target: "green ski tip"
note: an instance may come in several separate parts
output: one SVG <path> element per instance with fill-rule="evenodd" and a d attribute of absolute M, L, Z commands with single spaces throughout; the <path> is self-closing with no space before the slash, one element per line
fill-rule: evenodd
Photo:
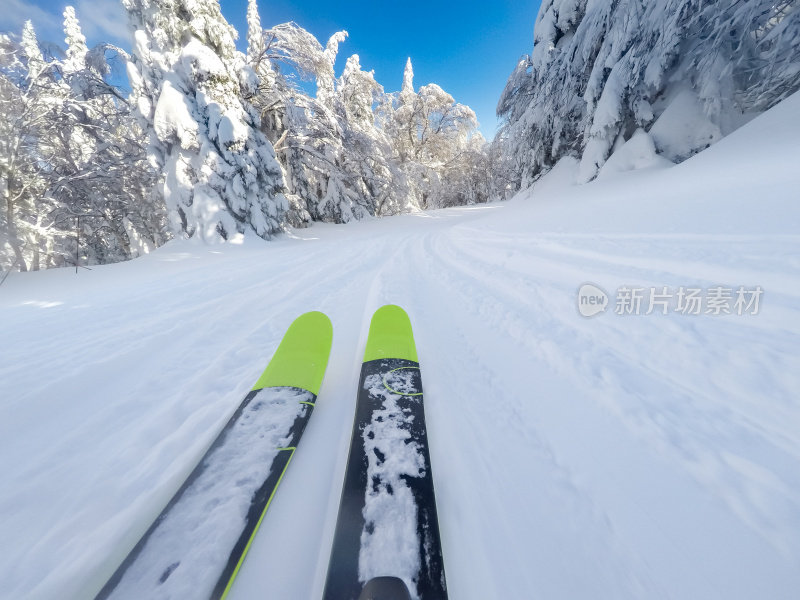
<path fill-rule="evenodd" d="M 294 387 L 304 389 L 318 396 L 331 349 L 333 331 L 331 322 L 325 314 L 316 311 L 306 313 L 297 318 L 289 327 L 271 361 L 253 388 L 255 390 L 270 387 Z"/>
<path fill-rule="evenodd" d="M 371 322 L 364 358 L 364 362 L 388 358 L 408 360 L 419 363 L 418 359 L 410 321 L 405 311 L 397 305 L 386 305 L 376 311 Z"/>

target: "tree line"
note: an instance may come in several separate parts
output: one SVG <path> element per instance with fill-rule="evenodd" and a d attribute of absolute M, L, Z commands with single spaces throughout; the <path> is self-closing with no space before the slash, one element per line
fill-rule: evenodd
<path fill-rule="evenodd" d="M 315 221 L 338 222 L 503 199 L 536 182 L 566 156 L 577 164 L 577 184 L 592 181 L 613 154 L 633 140 L 674 163 L 684 161 L 800 89 L 800 0 L 671 0 L 599 2 L 584 0 L 544 0 L 535 22 L 533 51 L 519 60 L 496 107 L 503 125 L 490 143 L 479 134 L 474 112 L 434 83 L 417 87 L 409 58 L 400 91 L 388 92 L 353 54 L 336 75 L 337 57 L 349 34 L 340 30 L 323 43 L 294 22 L 262 29 L 256 0 L 248 0 L 246 53 L 236 49 L 237 32 L 222 16 L 218 0 L 121 0 L 128 16 L 132 47 L 127 51 L 107 43 L 88 48 L 73 8 L 64 10 L 64 47 L 39 43 L 30 21 L 19 35 L 0 34 L 0 269 L 24 270 L 125 260 L 148 252 L 175 237 L 196 237 L 210 243 L 252 234 L 268 239 L 290 226 L 303 227 Z M 126 94 L 112 84 L 111 68 L 124 66 L 131 89 Z"/>
<path fill-rule="evenodd" d="M 411 59 L 407 62 L 401 91 L 389 94 L 361 64 L 358 55 L 349 56 L 339 77 L 334 70 L 340 45 L 346 41 L 347 31 L 337 32 L 324 45 L 295 22 L 262 29 L 256 0 L 248 1 L 247 52 L 236 50 L 237 32 L 223 17 L 217 0 L 163 2 L 152 0 L 123 0 L 133 40 L 129 51 L 106 43 L 88 48 L 73 7 L 64 11 L 65 47 L 39 44 L 32 24 L 27 21 L 20 35 L 0 35 L 0 186 L 3 208 L 0 218 L 0 266 L 22 270 L 121 261 L 148 252 L 176 236 L 197 237 L 211 243 L 250 233 L 268 239 L 289 226 L 302 227 L 316 220 L 338 223 L 417 210 L 483 202 L 511 193 L 494 175 L 499 156 L 478 132 L 475 114 L 434 83 L 415 88 Z M 123 65 L 131 86 L 128 94 L 111 84 L 111 69 Z"/>

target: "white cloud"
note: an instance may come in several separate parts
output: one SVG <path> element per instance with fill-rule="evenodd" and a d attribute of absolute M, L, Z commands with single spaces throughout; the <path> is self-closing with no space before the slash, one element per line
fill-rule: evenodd
<path fill-rule="evenodd" d="M 119 0 L 86 0 L 66 1 L 62 3 L 53 3 L 46 9 L 29 3 L 24 0 L 2 0 L 3 6 L 0 10 L 0 31 L 19 34 L 25 21 L 31 19 L 40 41 L 56 42 L 62 45 L 64 36 L 62 26 L 64 8 L 69 5 L 74 6 L 84 34 L 90 46 L 100 42 L 110 42 L 125 48 L 130 47 L 126 13 Z"/>
<path fill-rule="evenodd" d="M 45 10 L 40 7 L 29 4 L 23 0 L 4 0 L 2 9 L 0 9 L 0 31 L 20 34 L 25 21 L 31 20 L 40 40 L 57 41 L 64 37 L 61 28 L 61 15 Z"/>
<path fill-rule="evenodd" d="M 96 43 L 102 41 L 107 41 L 126 47 L 130 45 L 129 40 L 130 36 L 127 27 L 127 15 L 119 0 L 78 0 L 75 5 L 77 16 L 81 24 L 85 36 Z"/>

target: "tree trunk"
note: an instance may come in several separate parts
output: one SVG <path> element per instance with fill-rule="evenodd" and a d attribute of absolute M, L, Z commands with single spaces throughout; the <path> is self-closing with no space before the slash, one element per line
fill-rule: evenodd
<path fill-rule="evenodd" d="M 21 272 L 27 271 L 27 266 L 22 253 L 23 246 L 16 226 L 13 197 L 17 186 L 17 182 L 12 169 L 7 175 L 5 194 L 6 215 L 6 219 L 8 231 L 8 242 L 14 253 L 17 264 Z"/>
<path fill-rule="evenodd" d="M 22 273 L 28 270 L 22 252 L 22 247 L 18 235 L 14 219 L 13 205 L 10 199 L 10 192 L 6 199 L 6 219 L 8 227 L 8 242 L 14 253 L 17 265 Z"/>
<path fill-rule="evenodd" d="M 33 248 L 33 255 L 31 269 L 32 271 L 36 271 L 40 270 L 40 257 L 39 236 L 37 235 L 32 236 Z"/>

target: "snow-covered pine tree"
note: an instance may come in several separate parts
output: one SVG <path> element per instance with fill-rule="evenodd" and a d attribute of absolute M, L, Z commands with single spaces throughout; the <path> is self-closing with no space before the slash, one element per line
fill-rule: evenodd
<path fill-rule="evenodd" d="M 265 42 L 258 9 L 257 0 L 248 0 L 247 17 L 248 30 L 247 35 L 247 56 L 248 64 L 256 70 L 259 64 L 265 60 Z"/>
<path fill-rule="evenodd" d="M 498 115 L 504 118 L 503 138 L 508 145 L 506 152 L 517 160 L 523 187 L 529 184 L 566 154 L 581 158 L 580 180 L 592 180 L 611 152 L 641 127 L 653 138 L 655 149 L 677 162 L 708 146 L 752 116 L 752 112 L 765 110 L 800 87 L 800 12 L 797 0 L 721 0 L 717 2 L 678 0 L 591 2 L 584 0 L 544 0 L 536 21 L 533 54 L 522 59 L 510 77 L 498 104 Z"/>
<path fill-rule="evenodd" d="M 414 75 L 412 62 L 410 57 L 408 57 L 404 70 L 402 86 L 399 96 L 399 104 L 408 104 L 413 101 L 414 89 L 413 81 Z"/>
<path fill-rule="evenodd" d="M 23 59 L 26 64 L 27 76 L 30 82 L 37 80 L 47 68 L 32 22 L 28 19 L 23 26 L 20 45 Z"/>
<path fill-rule="evenodd" d="M 86 55 L 88 54 L 88 48 L 86 44 L 86 39 L 82 31 L 73 6 L 66 6 L 64 13 L 64 25 L 65 41 L 67 46 L 66 51 L 66 59 L 64 62 L 64 70 L 72 72 L 82 70 L 85 66 Z"/>
<path fill-rule="evenodd" d="M 164 175 L 159 185 L 169 210 L 170 221 L 174 230 L 209 241 L 229 239 L 236 234 L 251 230 L 266 239 L 280 229 L 287 206 L 282 175 L 272 146 L 258 127 L 258 115 L 247 99 L 256 93 L 257 77 L 233 44 L 237 34 L 221 14 L 218 0 L 123 0 L 134 37 L 133 57 L 128 72 L 134 101 L 143 123 L 148 130 L 151 162 Z"/>
<path fill-rule="evenodd" d="M 416 128 L 419 123 L 414 111 L 419 108 L 416 104 L 416 93 L 414 89 L 414 74 L 412 60 L 408 57 L 404 70 L 402 87 L 400 93 L 391 98 L 392 103 L 386 106 L 390 117 L 385 124 L 392 138 L 394 148 L 401 163 L 406 163 L 414 158 L 418 135 Z"/>

